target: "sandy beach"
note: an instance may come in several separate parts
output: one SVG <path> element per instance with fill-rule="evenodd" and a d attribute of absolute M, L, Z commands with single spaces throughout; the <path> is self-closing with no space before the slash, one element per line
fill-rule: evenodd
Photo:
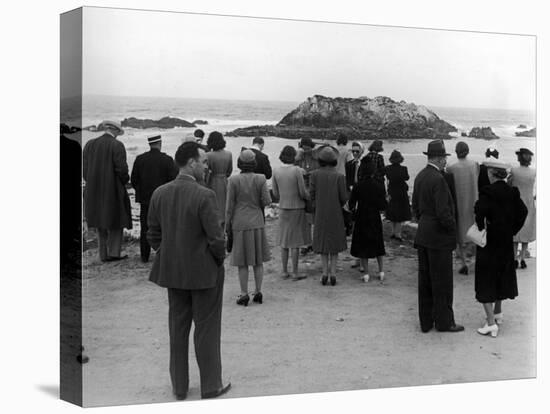
<path fill-rule="evenodd" d="M 474 300 L 473 259 L 469 276 L 459 275 L 455 264 L 454 285 L 454 309 L 457 322 L 465 325 L 465 332 L 455 334 L 432 332 L 424 335 L 419 329 L 417 313 L 417 267 L 416 252 L 412 245 L 413 229 L 407 227 L 402 245 L 388 239 L 388 224 L 385 223 L 386 251 L 385 263 L 386 279 L 383 285 L 375 278 L 365 284 L 359 280 L 360 273 L 349 266 L 354 262 L 347 251 L 340 255 L 338 281 L 336 287 L 322 286 L 319 282 L 321 266 L 319 256 L 311 254 L 300 258 L 300 268 L 308 275 L 307 279 L 295 282 L 281 279 L 280 250 L 274 246 L 277 219 L 267 219 L 267 234 L 274 258 L 265 265 L 264 305 L 252 304 L 245 308 L 234 304 L 239 291 L 236 268 L 226 265 L 222 329 L 222 355 L 224 378 L 232 382 L 233 388 L 224 398 L 336 391 L 526 378 L 536 376 L 536 258 L 527 259 L 528 269 L 518 271 L 519 298 L 503 303 L 505 320 L 496 339 L 479 335 L 476 330 L 483 322 L 484 316 L 481 305 Z M 168 368 L 167 292 L 147 280 L 151 263 L 143 264 L 139 258 L 139 243 L 133 240 L 123 246 L 130 258 L 121 262 L 101 264 L 93 245 L 84 253 L 83 294 L 83 343 L 90 360 L 84 367 L 84 406 L 92 406 L 173 401 Z M 198 370 L 191 345 L 189 400 L 200 399 Z M 376 264 L 371 260 L 371 276 Z M 254 290 L 251 276 L 249 290 Z"/>

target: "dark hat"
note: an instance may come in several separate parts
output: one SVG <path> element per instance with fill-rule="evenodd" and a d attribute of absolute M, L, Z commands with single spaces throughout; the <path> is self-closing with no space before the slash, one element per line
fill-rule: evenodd
<path fill-rule="evenodd" d="M 161 135 L 154 135 L 156 136 L 149 137 L 147 138 L 148 142 L 148 144 L 152 144 L 157 142 L 161 142 Z"/>
<path fill-rule="evenodd" d="M 485 154 L 486 158 L 492 157 L 498 159 L 499 157 L 499 153 L 497 149 L 493 147 L 488 147 Z"/>
<path fill-rule="evenodd" d="M 533 156 L 534 154 L 533 152 L 526 148 L 520 148 L 519 150 L 515 152 L 518 155 L 529 154 L 527 155 Z"/>
<path fill-rule="evenodd" d="M 448 156 L 451 154 L 446 153 L 445 147 L 443 141 L 441 140 L 434 140 L 429 143 L 427 148 L 427 152 L 422 153 L 428 156 Z"/>
<path fill-rule="evenodd" d="M 390 163 L 398 163 L 398 164 L 404 161 L 404 159 L 401 153 L 397 150 L 393 150 L 389 158 Z"/>
<path fill-rule="evenodd" d="M 383 150 L 383 142 L 380 140 L 374 140 L 367 150 L 377 152 L 382 152 Z"/>
<path fill-rule="evenodd" d="M 318 159 L 321 161 L 329 163 L 336 161 L 337 161 L 337 157 L 338 151 L 333 147 L 327 145 L 321 149 L 320 150 L 318 154 Z"/>
<path fill-rule="evenodd" d="M 307 137 L 303 137 L 300 141 L 300 147 L 307 146 L 313 148 L 315 147 L 315 144 L 311 138 Z"/>
<path fill-rule="evenodd" d="M 455 151 L 458 156 L 464 155 L 467 155 L 469 152 L 469 147 L 466 142 L 460 141 L 456 144 Z"/>
<path fill-rule="evenodd" d="M 124 134 L 124 130 L 122 128 L 120 123 L 113 121 L 105 120 L 99 124 L 97 128 L 99 131 L 108 129 L 116 131 L 119 135 L 123 135 Z"/>

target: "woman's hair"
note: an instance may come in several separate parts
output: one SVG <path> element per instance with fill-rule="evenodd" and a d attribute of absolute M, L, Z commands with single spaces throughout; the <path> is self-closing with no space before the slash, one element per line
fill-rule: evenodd
<path fill-rule="evenodd" d="M 212 151 L 216 151 L 225 148 L 226 144 L 226 142 L 223 137 L 221 133 L 217 131 L 214 131 L 209 134 L 207 141 L 207 145 Z"/>
<path fill-rule="evenodd" d="M 237 161 L 237 166 L 241 171 L 242 172 L 253 172 L 255 169 L 257 165 L 257 164 L 255 160 L 250 162 L 243 162 L 239 157 Z"/>
<path fill-rule="evenodd" d="M 329 166 L 334 167 L 338 164 L 338 160 L 336 159 L 331 161 L 327 161 L 320 159 L 318 160 L 320 167 L 322 167 Z"/>
<path fill-rule="evenodd" d="M 530 154 L 526 153 L 522 153 L 518 154 L 518 160 L 521 166 L 530 166 L 530 165 L 532 161 L 532 157 Z"/>
<path fill-rule="evenodd" d="M 282 150 L 279 157 L 280 161 L 285 164 L 294 164 L 296 158 L 297 152 L 295 148 L 289 145 L 286 145 Z"/>
<path fill-rule="evenodd" d="M 495 178 L 500 179 L 504 179 L 508 176 L 508 172 L 504 169 L 501 169 L 489 168 L 490 172 Z"/>

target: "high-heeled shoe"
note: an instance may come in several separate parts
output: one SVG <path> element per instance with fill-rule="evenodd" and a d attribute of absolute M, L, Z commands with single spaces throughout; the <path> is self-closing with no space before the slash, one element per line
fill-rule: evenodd
<path fill-rule="evenodd" d="M 332 275 L 330 277 L 330 282 L 331 286 L 335 286 L 336 284 L 336 277 Z"/>
<path fill-rule="evenodd" d="M 261 292 L 258 292 L 253 295 L 253 302 L 261 304 L 263 303 L 263 296 Z"/>
<path fill-rule="evenodd" d="M 237 305 L 248 306 L 249 301 L 250 299 L 248 294 L 244 294 L 246 295 L 240 295 L 237 299 L 236 303 Z"/>
<path fill-rule="evenodd" d="M 379 278 L 380 282 L 383 282 L 385 278 L 385 275 L 383 271 L 379 272 Z"/>
<path fill-rule="evenodd" d="M 326 275 L 322 275 L 321 279 L 321 283 L 324 287 L 327 284 L 328 280 L 328 276 Z"/>
<path fill-rule="evenodd" d="M 525 269 L 527 266 L 524 260 L 521 260 L 520 263 L 520 267 L 521 269 Z"/>
<path fill-rule="evenodd" d="M 503 323 L 503 314 L 502 312 L 500 313 L 494 314 L 494 317 L 496 324 L 500 324 L 499 325 Z"/>
<path fill-rule="evenodd" d="M 370 278 L 371 277 L 367 274 L 364 274 L 361 278 L 362 281 L 366 283 L 369 282 Z"/>
<path fill-rule="evenodd" d="M 499 329 L 497 324 L 489 325 L 487 323 L 482 327 L 477 329 L 477 332 L 482 335 L 489 335 L 489 333 L 492 338 L 497 337 L 498 331 Z"/>

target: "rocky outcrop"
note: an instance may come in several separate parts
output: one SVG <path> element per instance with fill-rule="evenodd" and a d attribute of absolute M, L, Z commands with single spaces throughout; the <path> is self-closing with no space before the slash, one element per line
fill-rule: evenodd
<path fill-rule="evenodd" d="M 177 127 L 195 127 L 195 124 L 189 122 L 178 118 L 172 117 L 167 116 L 155 121 L 151 119 L 139 119 L 134 117 L 126 118 L 121 122 L 121 126 L 124 127 L 140 129 L 155 128 L 167 129 Z"/>
<path fill-rule="evenodd" d="M 526 129 L 527 127 L 527 126 L 523 124 L 519 124 L 517 127 L 517 129 Z"/>
<path fill-rule="evenodd" d="M 307 137 L 323 139 L 335 139 L 343 132 L 350 139 L 420 139 L 451 138 L 448 132 L 456 132 L 456 128 L 440 118 L 433 112 L 424 106 L 402 101 L 398 102 L 383 96 L 370 99 L 366 97 L 354 98 L 331 98 L 318 95 L 309 98 L 288 114 L 276 125 L 255 126 L 237 129 L 226 134 L 230 136 L 275 136 L 287 138 L 296 138 Z"/>
<path fill-rule="evenodd" d="M 461 136 L 463 137 L 467 137 L 469 135 L 465 132 L 461 132 Z"/>
<path fill-rule="evenodd" d="M 195 126 L 200 125 L 208 125 L 208 122 L 205 120 L 195 120 L 192 122 Z"/>
<path fill-rule="evenodd" d="M 490 139 L 499 139 L 499 137 L 492 131 L 491 127 L 473 127 L 469 133 L 469 137 L 485 139 L 489 140 Z"/>
<path fill-rule="evenodd" d="M 527 131 L 517 132 L 515 132 L 515 136 L 520 137 L 536 137 L 536 128 L 533 128 Z"/>

